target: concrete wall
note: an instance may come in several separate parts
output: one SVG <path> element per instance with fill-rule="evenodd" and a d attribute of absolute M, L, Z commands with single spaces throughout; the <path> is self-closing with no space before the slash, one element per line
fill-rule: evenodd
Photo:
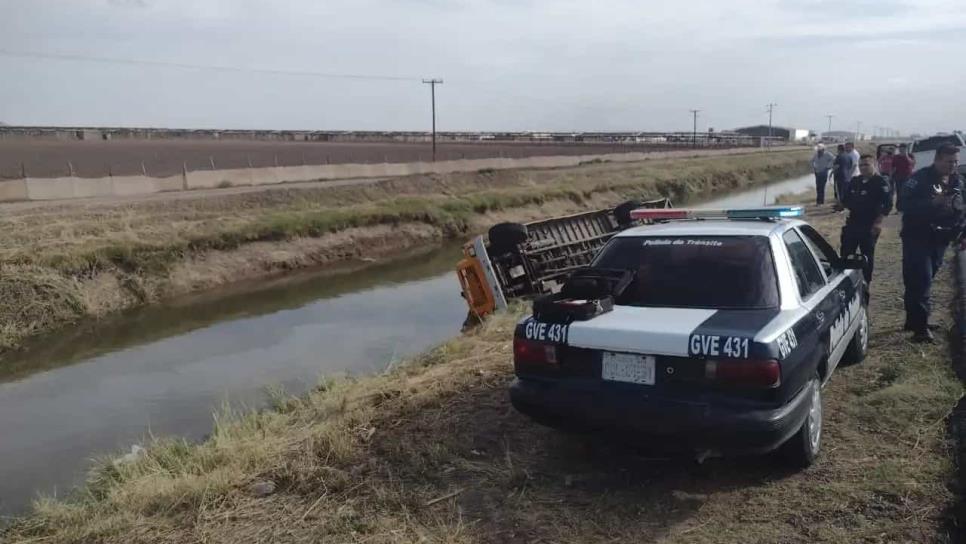
<path fill-rule="evenodd" d="M 28 200 L 26 181 L 24 179 L 0 181 L 0 201 L 15 201 Z"/>
<path fill-rule="evenodd" d="M 568 167 L 591 161 L 632 162 L 675 157 L 716 156 L 762 152 L 766 151 L 740 148 L 721 150 L 695 150 L 574 156 L 541 156 L 515 159 L 503 158 L 472 159 L 432 162 L 366 164 L 342 164 L 192 171 L 176 176 L 157 178 L 142 176 L 120 176 L 101 178 L 62 177 L 58 178 L 28 178 L 0 182 L 0 201 L 35 200 L 52 200 L 99 197 L 143 195 L 162 192 L 225 187 L 271 185 L 292 182 L 335 180 L 340 179 L 393 177 L 434 173 L 472 172 L 485 169 L 548 168 Z M 784 149 L 809 149 L 789 147 Z"/>

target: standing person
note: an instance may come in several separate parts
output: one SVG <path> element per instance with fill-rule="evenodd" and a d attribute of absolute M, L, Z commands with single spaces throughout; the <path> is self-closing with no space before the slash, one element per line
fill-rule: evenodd
<path fill-rule="evenodd" d="M 898 146 L 898 153 L 893 157 L 892 164 L 892 174 L 890 178 L 890 182 L 895 198 L 897 211 L 903 211 L 899 197 L 905 183 L 911 176 L 915 167 L 915 159 L 913 155 L 909 153 L 907 144 L 903 143 Z"/>
<path fill-rule="evenodd" d="M 841 233 L 841 254 L 843 258 L 854 253 L 858 249 L 867 260 L 863 273 L 867 283 L 871 283 L 874 264 L 874 253 L 877 240 L 881 232 L 881 221 L 892 209 L 891 195 L 887 181 L 875 172 L 875 158 L 871 155 L 862 155 L 859 163 L 860 175 L 852 179 L 841 203 L 850 212 Z"/>
<path fill-rule="evenodd" d="M 958 239 L 962 233 L 965 213 L 962 191 L 962 181 L 956 171 L 959 161 L 959 148 L 951 145 L 945 145 L 937 149 L 933 165 L 919 170 L 903 185 L 901 197 L 903 206 L 902 239 L 903 278 L 905 287 L 904 299 L 906 315 L 905 330 L 914 331 L 913 342 L 932 342 L 933 338 L 928 321 L 930 310 L 930 297 L 931 283 L 942 264 L 946 250 L 950 243 Z"/>
<path fill-rule="evenodd" d="M 845 151 L 851 156 L 852 160 L 852 170 L 850 174 L 847 179 L 851 179 L 855 177 L 860 175 L 859 167 L 860 155 L 858 151 L 856 150 L 853 142 L 845 142 Z"/>
<path fill-rule="evenodd" d="M 840 205 L 845 193 L 848 182 L 851 178 L 852 164 L 851 165 L 852 158 L 851 154 L 847 153 L 844 145 L 840 144 L 837 147 L 837 154 L 833 163 L 834 167 L 834 181 L 837 201 Z"/>
<path fill-rule="evenodd" d="M 833 165 L 834 158 L 830 153 L 826 152 L 825 147 L 821 142 L 816 146 L 816 152 L 812 158 L 810 164 L 815 176 L 816 188 L 816 204 L 820 205 L 824 204 L 826 185 L 828 181 L 830 171 Z"/>
<path fill-rule="evenodd" d="M 895 151 L 893 146 L 882 151 L 877 161 L 879 174 L 884 178 L 888 180 L 891 178 L 893 170 L 893 163 Z"/>

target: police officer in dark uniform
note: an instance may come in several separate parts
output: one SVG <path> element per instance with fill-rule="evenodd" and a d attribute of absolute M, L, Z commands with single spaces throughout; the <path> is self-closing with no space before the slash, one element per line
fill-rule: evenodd
<path fill-rule="evenodd" d="M 913 342 L 933 342 L 933 337 L 928 324 L 931 282 L 940 268 L 947 248 L 953 242 L 959 239 L 963 229 L 965 212 L 962 191 L 962 180 L 956 171 L 959 161 L 959 147 L 945 145 L 937 150 L 933 165 L 919 170 L 906 182 L 901 193 L 903 208 L 902 236 L 903 258 L 903 277 L 905 289 L 906 330 L 914 331 Z"/>
<path fill-rule="evenodd" d="M 843 258 L 854 253 L 858 249 L 867 260 L 863 273 L 867 282 L 871 282 L 874 263 L 874 251 L 881 229 L 881 221 L 892 209 L 891 191 L 887 180 L 875 173 L 875 158 L 869 154 L 861 156 L 859 164 L 860 175 L 851 179 L 842 198 L 842 206 L 850 212 L 841 233 L 841 253 Z"/>

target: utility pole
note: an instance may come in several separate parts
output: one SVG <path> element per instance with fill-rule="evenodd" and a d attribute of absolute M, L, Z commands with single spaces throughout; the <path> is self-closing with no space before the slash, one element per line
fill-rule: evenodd
<path fill-rule="evenodd" d="M 696 147 L 696 139 L 697 117 L 698 113 L 702 110 L 695 109 L 691 109 L 693 110 L 689 110 L 693 116 L 693 128 L 692 143 L 692 147 Z"/>
<path fill-rule="evenodd" d="M 436 160 L 436 119 L 435 96 L 435 85 L 444 83 L 442 79 L 424 79 L 421 81 L 425 84 L 429 84 L 431 88 L 432 114 L 432 159 L 434 163 Z"/>
<path fill-rule="evenodd" d="M 766 105 L 769 116 L 769 147 L 771 146 L 773 134 L 772 120 L 774 107 L 778 105 L 774 103 L 770 103 Z"/>
<path fill-rule="evenodd" d="M 855 137 L 852 139 L 856 142 L 859 141 L 860 135 L 861 123 L 862 122 L 858 121 L 856 122 L 856 126 Z"/>
<path fill-rule="evenodd" d="M 832 120 L 834 116 L 834 115 L 831 114 L 827 114 L 826 116 L 828 120 L 828 130 L 829 134 L 831 132 L 832 124 Z"/>

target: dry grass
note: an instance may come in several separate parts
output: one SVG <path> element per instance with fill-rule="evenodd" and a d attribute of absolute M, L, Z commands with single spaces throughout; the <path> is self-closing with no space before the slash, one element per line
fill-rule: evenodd
<path fill-rule="evenodd" d="M 870 355 L 862 365 L 839 369 L 825 392 L 827 422 L 823 455 L 813 468 L 793 474 L 767 459 L 716 459 L 699 466 L 686 459 L 654 459 L 598 439 L 566 435 L 536 425 L 510 409 L 506 389 L 511 377 L 510 340 L 513 324 L 525 308 L 491 319 L 479 330 L 451 341 L 387 374 L 355 380 L 327 380 L 307 397 L 293 398 L 274 392 L 272 411 L 220 416 L 210 439 L 198 446 L 169 440 L 153 445 L 139 461 L 118 467 L 108 462 L 92 473 L 90 486 L 72 502 L 45 501 L 4 535 L 9 541 L 80 542 L 696 542 L 945 542 L 947 510 L 955 499 L 948 488 L 953 471 L 943 420 L 963 391 L 950 369 L 946 343 L 923 347 L 910 344 L 901 330 L 899 243 L 893 222 L 880 240 L 872 306 L 873 324 Z M 840 216 L 819 211 L 812 223 L 835 239 Z M 942 274 L 934 295 L 939 302 L 952 296 L 948 270 Z M 256 496 L 251 484 L 270 480 L 278 485 L 273 495 Z M 950 324 L 949 313 L 940 305 L 938 322 Z"/>
<path fill-rule="evenodd" d="M 538 209 L 614 204 L 631 197 L 670 196 L 674 201 L 748 186 L 803 171 L 806 153 L 800 151 L 720 157 L 653 160 L 637 163 L 594 164 L 575 168 L 449 174 L 392 179 L 373 184 L 335 187 L 287 188 L 232 194 L 94 203 L 77 202 L 39 206 L 10 206 L 0 217 L 0 265 L 35 274 L 40 284 L 64 286 L 64 292 L 0 286 L 6 297 L 0 308 L 0 354 L 21 344 L 26 337 L 87 316 L 96 316 L 193 290 L 309 265 L 318 265 L 361 256 L 379 256 L 449 237 L 460 237 L 479 226 L 479 218 L 518 212 L 524 217 Z M 386 237 L 387 226 L 418 235 Z M 17 314 L 19 308 L 38 305 L 29 316 Z M 336 234 L 353 231 L 351 242 Z M 322 241 L 316 244 L 299 242 L 306 238 Z"/>

